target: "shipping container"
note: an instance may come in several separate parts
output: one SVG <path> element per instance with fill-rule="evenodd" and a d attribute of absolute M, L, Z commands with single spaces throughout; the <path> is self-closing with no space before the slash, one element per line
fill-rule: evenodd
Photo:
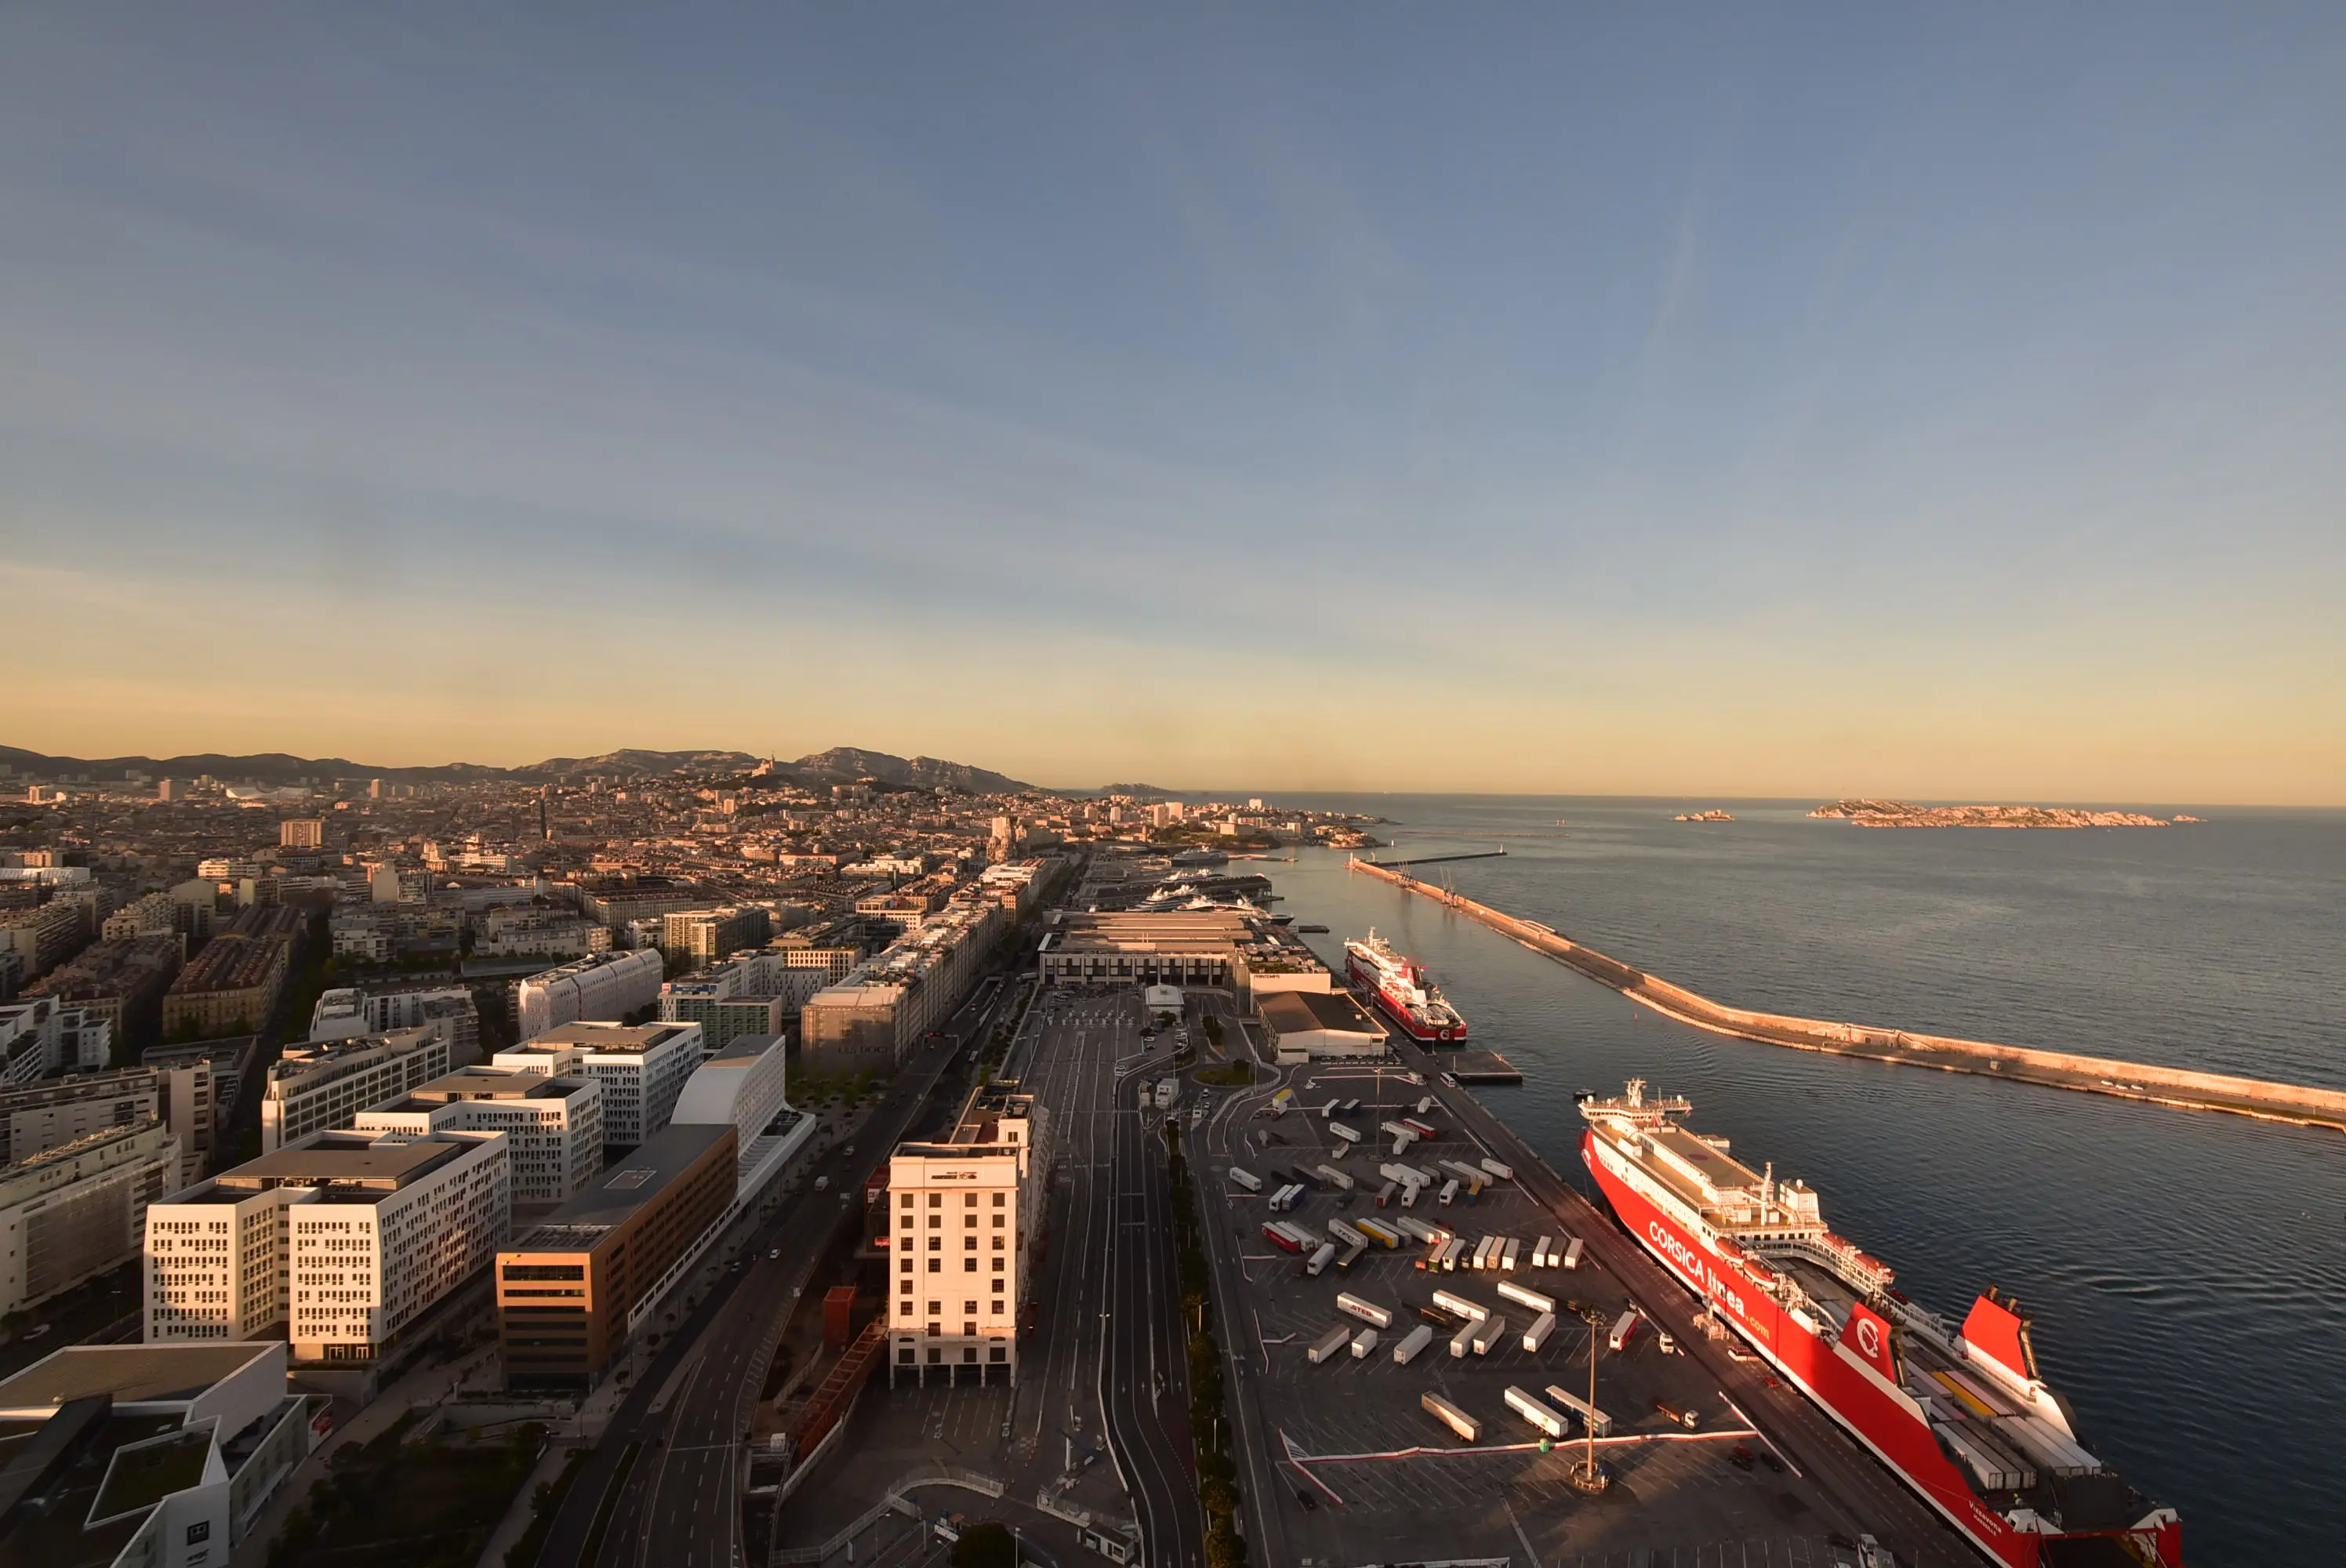
<path fill-rule="evenodd" d="M 1227 1171 L 1229 1180 L 1250 1193 L 1259 1192 L 1262 1186 L 1260 1179 L 1250 1172 L 1239 1167 L 1232 1166 Z"/>
<path fill-rule="evenodd" d="M 1452 1402 L 1431 1391 L 1421 1395 L 1421 1409 L 1442 1422 L 1465 1441 L 1474 1442 L 1479 1437 L 1479 1423 Z"/>
<path fill-rule="evenodd" d="M 1306 1267 L 1307 1276 L 1314 1278 L 1319 1277 L 1334 1258 L 1336 1248 L 1331 1245 L 1324 1244 L 1313 1252 Z"/>
<path fill-rule="evenodd" d="M 1352 1337 L 1352 1329 L 1341 1326 L 1329 1330 L 1308 1349 L 1307 1356 L 1310 1364 L 1315 1366 L 1322 1364 L 1345 1350 Z"/>
<path fill-rule="evenodd" d="M 1490 1316 L 1488 1308 L 1473 1300 L 1445 1289 L 1438 1289 L 1430 1298 L 1435 1307 L 1460 1318 L 1478 1321 Z"/>
<path fill-rule="evenodd" d="M 1397 1247 L 1401 1238 L 1398 1232 L 1373 1220 L 1364 1219 L 1359 1223 L 1358 1229 L 1363 1234 L 1390 1250 Z"/>
<path fill-rule="evenodd" d="M 1393 1316 L 1391 1310 L 1376 1303 L 1350 1293 L 1341 1293 L 1336 1299 L 1337 1309 L 1382 1329 L 1390 1326 Z"/>
<path fill-rule="evenodd" d="M 1513 1281 L 1502 1281 L 1495 1287 L 1499 1296 L 1538 1312 L 1552 1312 L 1556 1305 L 1554 1298 L 1541 1292 Z"/>
<path fill-rule="evenodd" d="M 1433 1333 L 1432 1328 L 1420 1323 L 1392 1347 L 1392 1356 L 1394 1364 L 1406 1365 L 1433 1340 Z"/>
<path fill-rule="evenodd" d="M 1362 1329 L 1352 1336 L 1351 1342 L 1351 1352 L 1353 1359 L 1365 1359 L 1374 1349 L 1380 1341 L 1381 1336 L 1378 1329 L 1372 1327 Z"/>
<path fill-rule="evenodd" d="M 1470 1343 L 1474 1353 L 1478 1356 L 1487 1355 L 1492 1349 L 1504 1342 L 1506 1325 L 1504 1318 L 1495 1314 L 1477 1324 Z"/>
<path fill-rule="evenodd" d="M 1640 1318 L 1638 1311 L 1634 1307 L 1622 1314 L 1613 1326 L 1608 1338 L 1608 1348 L 1617 1353 L 1625 1350 L 1633 1340 Z"/>
<path fill-rule="evenodd" d="M 1471 1351 L 1478 1324 L 1470 1321 L 1454 1333 L 1448 1343 L 1449 1355 L 1454 1359 L 1463 1359 Z"/>
<path fill-rule="evenodd" d="M 1576 1237 L 1570 1240 L 1565 1249 L 1561 1265 L 1567 1269 L 1576 1269 L 1582 1258 L 1584 1251 L 1584 1242 Z"/>
<path fill-rule="evenodd" d="M 1454 1201 L 1459 1188 L 1459 1184 L 1454 1178 L 1445 1182 L 1440 1190 L 1438 1196 L 1441 1205 L 1449 1206 Z"/>
<path fill-rule="evenodd" d="M 1552 1238 L 1544 1235 L 1536 1238 L 1532 1255 L 1531 1267 L 1535 1269 L 1550 1267 L 1550 1252 Z"/>
<path fill-rule="evenodd" d="M 1528 1353 L 1537 1353 L 1556 1327 L 1556 1316 L 1551 1311 L 1544 1311 L 1535 1319 L 1523 1337 L 1523 1349 Z"/>
<path fill-rule="evenodd" d="M 1509 1237 L 1504 1240 L 1498 1266 L 1503 1271 L 1514 1271 L 1517 1269 L 1520 1254 L 1520 1239 Z"/>
<path fill-rule="evenodd" d="M 1611 1424 L 1609 1416 L 1585 1399 L 1557 1385 L 1549 1385 L 1545 1391 L 1549 1400 L 1559 1407 L 1578 1414 L 1586 1423 L 1593 1434 L 1600 1438 L 1608 1435 Z"/>
<path fill-rule="evenodd" d="M 1484 1157 L 1479 1163 L 1482 1169 L 1502 1181 L 1511 1181 L 1515 1178 L 1512 1166 L 1494 1158 Z"/>
<path fill-rule="evenodd" d="M 1504 1391 L 1504 1401 L 1543 1434 L 1552 1439 L 1564 1437 L 1568 1426 L 1566 1419 L 1518 1387 L 1509 1386 Z"/>

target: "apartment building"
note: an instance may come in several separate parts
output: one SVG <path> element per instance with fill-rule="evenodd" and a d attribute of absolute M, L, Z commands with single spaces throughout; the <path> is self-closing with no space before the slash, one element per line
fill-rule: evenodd
<path fill-rule="evenodd" d="M 507 1385 L 515 1389 L 586 1389 L 607 1370 L 634 1331 L 721 1227 L 734 1204 L 739 1142 L 735 1126 L 729 1121 L 711 1125 L 675 1124 L 636 1147 L 620 1164 L 497 1256 L 495 1281 L 501 1346 Z"/>
<path fill-rule="evenodd" d="M 365 1364 L 422 1314 L 487 1264 L 507 1237 L 511 1205 L 509 1145 L 503 1133 L 447 1130 L 419 1138 L 341 1130 L 315 1133 L 148 1207 L 145 1237 L 145 1338 L 150 1342 L 250 1339 L 281 1331 L 299 1363 Z"/>
<path fill-rule="evenodd" d="M 180 1168 L 179 1146 L 161 1123 L 148 1116 L 122 1125 L 107 1125 L 0 1167 L 0 1315 L 32 1308 L 138 1257 L 144 1213 L 149 1204 L 177 1187 Z"/>
<path fill-rule="evenodd" d="M 141 1120 L 162 1120 L 161 1094 L 155 1074 L 141 1068 L 74 1074 L 0 1090 L 0 1166 L 7 1166 L 105 1129 L 128 1126 Z"/>
<path fill-rule="evenodd" d="M 603 952 L 523 979 L 517 988 L 516 1003 L 521 1037 L 527 1039 L 561 1026 L 588 1019 L 622 1019 L 657 1003 L 665 971 L 662 956 L 656 949 Z"/>
<path fill-rule="evenodd" d="M 967 993 L 1002 927 L 1001 911 L 992 905 L 958 904 L 810 998 L 801 1013 L 801 1052 L 806 1066 L 826 1071 L 870 1069 L 892 1072 L 930 1030 L 944 1021 Z"/>
<path fill-rule="evenodd" d="M 513 1200 L 515 1205 L 559 1204 L 582 1190 L 601 1168 L 604 1145 L 600 1084 L 584 1077 L 548 1077 L 539 1073 L 479 1066 L 436 1078 L 397 1099 L 358 1114 L 355 1129 L 418 1137 L 450 1129 L 503 1132 L 509 1139 Z"/>
<path fill-rule="evenodd" d="M 889 1247 L 894 1283 L 888 1311 L 891 1380 L 908 1372 L 924 1380 L 933 1369 L 955 1381 L 965 1368 L 985 1381 L 996 1368 L 1014 1384 L 1017 1377 L 1017 1317 L 1029 1288 L 1030 1240 L 1041 1219 L 1035 1142 L 1042 1128 L 1034 1099 L 1007 1082 L 974 1087 L 945 1140 L 899 1144 L 891 1157 L 888 1174 Z"/>
<path fill-rule="evenodd" d="M 49 996 L 107 1022 L 116 1041 L 129 1054 L 156 1040 L 160 1029 L 164 996 L 183 968 L 186 939 L 174 931 L 98 942 L 54 969 L 33 986 L 27 994 Z"/>
<path fill-rule="evenodd" d="M 771 910 L 759 904 L 669 912 L 662 915 L 661 948 L 668 953 L 681 955 L 699 966 L 712 963 L 741 949 L 758 946 L 769 941 L 772 927 Z"/>
<path fill-rule="evenodd" d="M 36 979 L 69 957 L 89 941 L 94 930 L 92 904 L 84 900 L 57 897 L 27 908 L 0 910 L 0 947 L 12 948 L 19 954 L 26 980 Z"/>
<path fill-rule="evenodd" d="M 53 998 L 38 997 L 0 1005 L 0 1086 L 21 1085 L 72 1067 L 88 1071 L 102 1070 L 109 1064 L 113 1037 L 110 1024 L 77 1006 L 63 1004 Z"/>
<path fill-rule="evenodd" d="M 165 995 L 161 1027 L 168 1037 L 190 1033 L 202 1036 L 250 1033 L 262 1027 L 270 1017 L 291 970 L 303 919 L 300 911 L 280 904 L 246 909 L 185 965 Z"/>
<path fill-rule="evenodd" d="M 403 1095 L 451 1070 L 447 1043 L 427 1030 L 416 1028 L 386 1034 L 287 1047 L 270 1069 L 260 1105 L 263 1150 L 273 1151 L 320 1131 L 350 1126 L 357 1114 Z"/>
<path fill-rule="evenodd" d="M 283 819 L 280 823 L 280 844 L 281 848 L 315 850 L 324 845 L 325 821 L 320 818 Z"/>
<path fill-rule="evenodd" d="M 323 991 L 314 1009 L 307 1037 L 312 1043 L 383 1034 L 416 1028 L 426 1029 L 448 1043 L 452 1064 L 466 1064 L 477 1058 L 479 1048 L 479 1013 L 472 991 L 460 986 L 383 990 L 344 988 Z"/>
<path fill-rule="evenodd" d="M 536 1036 L 495 1056 L 491 1065 L 555 1076 L 588 1077 L 601 1086 L 603 1138 L 607 1148 L 626 1148 L 643 1143 L 668 1126 L 682 1086 L 704 1058 L 703 1035 L 698 1023 L 660 1023 L 638 1026 L 590 1022 L 568 1024 Z"/>
<path fill-rule="evenodd" d="M 575 960 L 611 947 L 610 928 L 582 917 L 568 909 L 520 906 L 492 909 L 478 922 L 474 952 L 483 959 L 543 958 L 554 960 Z"/>

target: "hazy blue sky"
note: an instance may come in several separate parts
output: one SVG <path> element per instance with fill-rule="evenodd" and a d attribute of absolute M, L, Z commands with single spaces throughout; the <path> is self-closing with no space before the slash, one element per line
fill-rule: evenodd
<path fill-rule="evenodd" d="M 0 10 L 0 586 L 15 634 L 0 740 L 78 753 L 270 747 L 390 763 L 705 744 L 795 752 L 842 742 L 959 757 L 1049 782 L 1810 793 L 2346 802 L 2346 11 L 2337 6 L 1877 7 L 1063 6 L 131 6 L 81 3 Z"/>

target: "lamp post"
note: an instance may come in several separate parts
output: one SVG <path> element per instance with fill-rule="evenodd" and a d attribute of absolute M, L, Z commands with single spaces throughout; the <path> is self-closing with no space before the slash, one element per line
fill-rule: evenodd
<path fill-rule="evenodd" d="M 1602 1319 L 1599 1313 L 1592 1309 L 1584 1315 L 1589 1328 L 1589 1387 L 1587 1406 L 1583 1412 L 1587 1436 L 1584 1460 L 1569 1470 L 1569 1480 L 1576 1489 L 1591 1495 L 1604 1492 L 1610 1479 L 1597 1463 L 1595 1452 L 1596 1330 Z"/>

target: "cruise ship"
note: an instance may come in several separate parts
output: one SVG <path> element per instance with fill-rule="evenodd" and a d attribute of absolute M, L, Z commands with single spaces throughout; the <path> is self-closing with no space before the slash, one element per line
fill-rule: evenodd
<path fill-rule="evenodd" d="M 1390 943 L 1378 937 L 1372 928 L 1367 937 L 1346 942 L 1347 969 L 1352 982 L 1369 991 L 1378 1004 L 1412 1039 L 1422 1044 L 1456 1044 L 1464 1041 L 1467 1031 L 1464 1019 L 1443 996 L 1423 965 L 1396 952 Z"/>
<path fill-rule="evenodd" d="M 1993 1562 L 2016 1568 L 2181 1568 L 2180 1528 L 2176 1512 L 2148 1500 L 2085 1448 L 2070 1407 L 2039 1376 L 2026 1313 L 1991 1286 L 1956 1329 L 1894 1288 L 1892 1269 L 1826 1227 L 1816 1191 L 1799 1180 L 1778 1182 L 1771 1163 L 1758 1173 L 1729 1155 L 1728 1140 L 1688 1131 L 1689 1101 L 1649 1096 L 1643 1080 L 1630 1080 L 1622 1097 L 1583 1099 L 1585 1163 L 1621 1223 L 1727 1326 L 1860 1441 Z"/>

